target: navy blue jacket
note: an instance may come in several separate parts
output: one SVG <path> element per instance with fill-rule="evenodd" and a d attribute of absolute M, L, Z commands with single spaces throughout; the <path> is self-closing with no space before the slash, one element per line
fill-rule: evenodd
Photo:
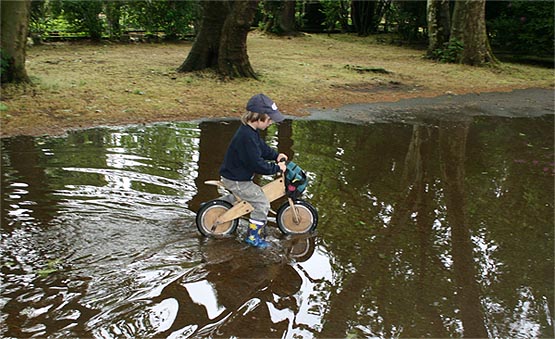
<path fill-rule="evenodd" d="M 249 126 L 242 124 L 237 130 L 231 141 L 224 158 L 223 164 L 220 169 L 220 175 L 227 179 L 237 181 L 247 181 L 252 180 L 254 174 L 270 175 L 279 172 L 279 166 L 275 163 L 268 162 L 268 160 L 276 160 L 278 153 L 267 145 L 256 130 Z"/>

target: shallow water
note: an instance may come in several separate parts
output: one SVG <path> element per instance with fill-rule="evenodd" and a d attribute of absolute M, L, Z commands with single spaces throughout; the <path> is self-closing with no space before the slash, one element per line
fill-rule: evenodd
<path fill-rule="evenodd" d="M 316 234 L 285 238 L 274 226 L 268 230 L 272 248 L 262 251 L 242 244 L 245 226 L 241 223 L 237 236 L 225 239 L 206 239 L 195 228 L 195 212 L 202 202 L 218 197 L 217 189 L 202 182 L 215 178 L 227 144 L 238 125 L 238 121 L 216 121 L 84 130 L 56 138 L 2 138 L 1 322 L 0 333 L 5 337 L 183 338 L 192 337 L 281 337 L 285 338 L 370 337 L 439 337 L 542 338 L 554 336 L 554 219 L 554 116 L 533 118 L 474 117 L 455 120 L 421 120 L 404 123 L 345 124 L 340 122 L 294 120 L 270 128 L 265 136 L 269 144 L 290 155 L 311 177 L 305 198 L 318 209 L 320 220 Z"/>

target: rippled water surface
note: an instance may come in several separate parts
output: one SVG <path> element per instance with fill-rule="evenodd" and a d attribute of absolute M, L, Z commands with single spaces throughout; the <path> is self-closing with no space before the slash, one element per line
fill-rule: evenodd
<path fill-rule="evenodd" d="M 273 226 L 268 233 L 272 246 L 265 251 L 248 247 L 241 241 L 246 229 L 243 222 L 234 238 L 204 239 L 196 230 L 194 219 L 201 202 L 218 197 L 217 189 L 202 182 L 215 178 L 227 144 L 238 125 L 238 121 L 217 121 L 84 130 L 56 138 L 15 137 L 2 139 L 1 319 L 0 332 L 4 337 L 184 338 L 193 337 L 278 337 L 291 338 L 366 337 L 436 337 L 545 338 L 554 336 L 554 238 L 554 129 L 553 116 L 534 118 L 477 117 L 455 121 L 421 121 L 359 125 L 328 121 L 287 121 L 266 131 L 266 141 L 291 156 L 311 177 L 305 198 L 318 209 L 320 220 L 316 234 L 286 238 Z"/>

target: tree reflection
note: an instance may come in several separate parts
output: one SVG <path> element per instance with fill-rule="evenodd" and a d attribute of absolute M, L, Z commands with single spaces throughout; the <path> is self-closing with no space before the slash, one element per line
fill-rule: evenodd
<path fill-rule="evenodd" d="M 188 204 L 188 208 L 193 211 L 197 211 L 201 203 L 218 197 L 218 193 L 216 187 L 203 183 L 208 180 L 219 180 L 219 169 L 230 141 L 240 123 L 239 121 L 226 121 L 224 122 L 202 122 L 199 124 L 200 134 L 199 139 L 197 167 L 198 165 L 197 175 L 195 179 L 195 184 L 197 192 Z"/>
<path fill-rule="evenodd" d="M 490 201 L 494 211 L 505 210 L 499 203 L 523 203 L 514 196 L 504 195 L 500 198 L 490 193 L 500 189 L 490 185 L 502 181 L 504 187 L 514 192 L 526 190 L 531 201 L 545 204 L 553 195 L 553 189 L 539 190 L 542 181 L 525 183 L 519 171 L 509 178 L 488 171 L 503 169 L 515 143 L 500 136 L 483 140 L 496 131 L 490 127 L 483 135 L 473 137 L 471 151 L 467 146 L 468 135 L 476 125 L 471 120 L 454 122 L 422 121 L 407 129 L 408 125 L 378 124 L 365 128 L 354 125 L 341 126 L 319 121 L 315 126 L 295 126 L 295 146 L 303 150 L 301 164 L 315 176 L 308 189 L 321 215 L 320 236 L 324 245 L 329 252 L 336 277 L 333 285 L 321 285 L 330 295 L 320 334 L 324 337 L 343 337 L 348 334 L 381 336 L 438 337 L 458 336 L 473 337 L 487 337 L 488 333 L 515 333 L 510 328 L 486 318 L 485 312 L 495 307 L 488 301 L 494 295 L 508 294 L 503 300 L 523 297 L 513 289 L 504 291 L 487 288 L 489 294 L 485 294 L 481 269 L 491 264 L 476 242 L 485 241 L 495 244 L 508 236 L 499 232 L 499 225 L 511 225 L 518 219 L 543 220 L 552 219 L 553 215 L 540 212 L 544 207 L 537 205 L 531 209 L 519 207 L 507 215 L 487 212 Z M 494 126 L 508 136 L 517 131 L 529 138 L 539 134 L 529 131 L 537 127 L 523 128 L 505 121 Z M 517 264 L 525 258 L 536 257 L 537 253 L 511 259 L 512 254 L 494 260 L 527 268 L 527 263 Z M 545 290 L 534 298 L 535 307 L 552 305 L 541 301 L 542 294 L 548 301 L 553 294 Z M 541 285 L 554 278 L 537 278 L 532 280 L 515 277 L 525 284 Z M 552 252 L 547 248 L 541 251 L 546 259 L 540 265 L 552 263 Z M 500 161 L 484 168 L 478 159 L 489 161 L 497 157 Z M 549 140 L 542 141 L 534 140 L 528 144 L 541 145 L 549 149 Z M 484 144 L 493 149 L 496 153 L 485 153 Z M 498 254 L 504 250 L 491 244 Z M 519 306 L 508 306 L 507 313 Z M 543 239 L 541 246 L 551 244 Z M 552 265 L 546 271 L 553 273 Z M 469 190 L 465 185 L 473 182 Z M 501 147 L 507 154 L 499 153 Z M 540 318 L 532 321 L 543 323 Z M 541 150 L 538 145 L 532 150 Z"/>
<path fill-rule="evenodd" d="M 484 323 L 484 317 L 480 301 L 479 288 L 477 281 L 477 273 L 474 263 L 471 236 L 466 215 L 465 174 L 466 141 L 470 122 L 466 121 L 460 122 L 441 122 L 439 136 L 440 164 L 445 195 L 446 215 L 452 231 L 452 247 L 453 267 L 456 285 L 457 301 L 460 308 L 460 315 L 464 333 L 464 337 L 475 338 L 488 338 Z"/>
<path fill-rule="evenodd" d="M 47 168 L 45 158 L 40 146 L 36 145 L 36 139 L 29 137 L 19 137 L 2 140 L 2 176 L 1 180 L 2 194 L 2 218 L 3 230 L 11 229 L 15 221 L 32 223 L 36 220 L 37 225 L 47 225 L 56 214 L 56 200 L 53 196 L 48 184 L 47 176 L 44 170 Z"/>
<path fill-rule="evenodd" d="M 534 119 L 477 118 L 452 122 L 436 120 L 364 125 L 298 120 L 271 127 L 266 140 L 291 156 L 310 176 L 306 197 L 319 211 L 320 221 L 317 231 L 301 248 L 288 248 L 289 237 L 279 238 L 277 250 L 253 252 L 237 239 L 204 239 L 191 225 L 195 206 L 217 195 L 202 181 L 216 178 L 226 146 L 237 127 L 218 122 L 131 127 L 124 129 L 83 131 L 64 138 L 2 140 L 3 200 L 3 266 L 6 332 L 15 336 L 190 337 L 216 336 L 327 337 L 553 337 L 553 220 L 554 128 L 552 116 Z M 33 275 L 46 258 L 62 257 L 70 270 L 40 280 Z M 29 202 L 26 216 L 9 215 L 18 201 Z M 18 199 L 17 187 L 29 192 Z M 295 261 L 300 257 L 311 259 L 301 264 Z"/>

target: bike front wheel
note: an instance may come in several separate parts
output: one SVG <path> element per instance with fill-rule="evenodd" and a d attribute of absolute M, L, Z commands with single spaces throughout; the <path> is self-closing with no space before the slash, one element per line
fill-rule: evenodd
<path fill-rule="evenodd" d="M 279 209 L 278 208 L 276 219 L 277 224 L 282 233 L 289 235 L 310 233 L 315 230 L 318 222 L 318 215 L 316 209 L 309 203 L 303 200 L 297 199 L 293 201 L 294 209 L 295 207 L 298 218 L 296 221 L 295 212 L 287 200 Z"/>
<path fill-rule="evenodd" d="M 213 236 L 225 236 L 234 233 L 238 225 L 238 218 L 218 225 L 214 225 L 215 221 L 223 214 L 232 207 L 232 204 L 223 200 L 212 200 L 202 205 L 197 213 L 196 220 L 196 226 L 201 234 L 208 237 Z"/>

